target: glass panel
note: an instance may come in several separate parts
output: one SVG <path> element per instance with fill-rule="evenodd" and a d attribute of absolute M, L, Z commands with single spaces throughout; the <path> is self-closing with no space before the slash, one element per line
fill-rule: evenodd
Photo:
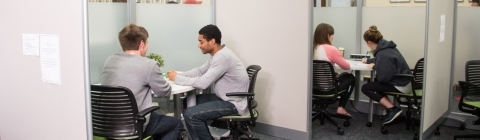
<path fill-rule="evenodd" d="M 461 112 L 458 108 L 458 103 L 460 98 L 460 94 L 462 89 L 458 88 L 458 82 L 459 81 L 465 81 L 465 65 L 467 61 L 472 60 L 480 60 L 480 55 L 478 55 L 479 50 L 478 45 L 480 42 L 479 38 L 480 36 L 480 28 L 477 27 L 480 25 L 480 19 L 476 18 L 480 12 L 480 8 L 468 6 L 463 6 L 459 4 L 457 8 L 457 13 L 456 40 L 455 53 L 454 64 L 453 66 L 455 67 L 454 72 L 453 84 L 457 85 L 456 89 L 454 85 L 453 97 L 454 101 L 451 105 L 452 112 Z M 471 3 L 465 2 L 469 4 Z"/>
<path fill-rule="evenodd" d="M 127 15 L 127 8 L 126 3 L 111 3 L 89 2 L 88 5 L 89 34 L 89 54 L 90 60 L 89 64 L 90 68 L 90 82 L 93 84 L 100 83 L 101 75 L 103 69 L 103 65 L 107 57 L 114 53 L 122 51 L 120 44 L 118 40 L 118 33 L 122 28 L 128 24 Z"/>
<path fill-rule="evenodd" d="M 155 53 L 161 55 L 164 59 L 164 67 L 161 68 L 162 71 L 170 70 L 174 69 L 178 71 L 186 71 L 199 66 L 205 63 L 209 57 L 209 55 L 202 54 L 197 46 L 198 42 L 198 31 L 204 26 L 212 23 L 211 5 L 175 5 L 153 4 L 141 4 L 137 4 L 137 24 L 146 28 L 149 33 L 149 48 L 148 53 Z"/>

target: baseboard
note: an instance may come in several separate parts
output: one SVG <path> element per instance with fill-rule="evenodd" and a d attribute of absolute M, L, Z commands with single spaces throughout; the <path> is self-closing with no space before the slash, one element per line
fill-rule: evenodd
<path fill-rule="evenodd" d="M 423 140 L 425 139 L 432 134 L 433 131 L 443 123 L 449 114 L 449 112 L 447 111 L 428 128 L 424 132 L 420 134 L 421 139 Z M 420 132 L 424 131 L 423 130 L 422 126 L 419 131 Z"/>
<path fill-rule="evenodd" d="M 297 140 L 308 140 L 308 132 L 304 132 L 287 128 L 276 126 L 268 124 L 261 123 L 257 122 L 255 127 L 252 128 L 253 133 L 254 132 L 263 134 L 277 137 L 286 139 Z"/>

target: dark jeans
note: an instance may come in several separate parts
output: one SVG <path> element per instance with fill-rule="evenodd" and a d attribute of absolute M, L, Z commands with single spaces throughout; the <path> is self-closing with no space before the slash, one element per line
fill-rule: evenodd
<path fill-rule="evenodd" d="M 355 78 L 353 74 L 347 73 L 343 73 L 339 75 L 338 78 L 337 77 L 339 83 L 338 88 L 339 88 L 338 91 L 346 90 L 347 91 L 343 94 L 341 96 L 339 103 L 339 107 L 345 107 L 352 93 L 355 86 Z"/>
<path fill-rule="evenodd" d="M 214 94 L 201 94 L 196 96 L 197 105 L 190 107 L 186 108 L 183 114 L 184 119 L 189 133 L 193 140 L 211 140 L 213 139 L 206 124 L 206 120 L 213 120 L 219 118 L 223 116 L 232 115 L 237 115 L 238 113 L 236 107 L 231 103 L 227 101 L 223 101 L 222 99 L 218 97 Z"/>
<path fill-rule="evenodd" d="M 144 135 L 151 135 L 153 136 L 153 140 L 178 140 L 183 130 L 183 126 L 182 122 L 178 119 L 173 117 L 160 115 L 154 112 L 150 113 L 150 118 L 149 122 L 144 131 Z"/>
<path fill-rule="evenodd" d="M 384 97 L 385 97 L 385 92 L 400 92 L 394 85 L 383 83 L 377 82 L 379 81 L 375 81 L 373 82 L 367 83 L 362 86 L 362 89 L 361 89 L 364 94 L 370 98 L 378 102 Z"/>

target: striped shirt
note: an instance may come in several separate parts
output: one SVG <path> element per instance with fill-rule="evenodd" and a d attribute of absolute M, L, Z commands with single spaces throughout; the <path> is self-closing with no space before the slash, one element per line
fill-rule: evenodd
<path fill-rule="evenodd" d="M 175 78 L 174 83 L 181 85 L 192 86 L 198 89 L 205 89 L 213 83 L 215 93 L 218 97 L 235 105 L 239 115 L 246 116 L 250 114 L 247 110 L 247 101 L 246 97 L 238 97 L 234 96 L 228 97 L 226 95 L 227 93 L 236 92 L 247 92 L 249 84 L 249 78 L 245 68 L 243 64 L 237 56 L 227 47 L 223 47 L 209 59 L 206 63 L 199 67 L 183 73 L 179 73 Z"/>

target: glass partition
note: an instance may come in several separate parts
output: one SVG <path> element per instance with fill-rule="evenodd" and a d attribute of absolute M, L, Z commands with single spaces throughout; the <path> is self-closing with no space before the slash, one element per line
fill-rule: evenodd
<path fill-rule="evenodd" d="M 95 84 L 100 83 L 102 70 L 103 70 L 103 65 L 107 57 L 114 53 L 122 51 L 120 44 L 118 40 L 118 33 L 122 28 L 128 24 L 127 13 L 127 7 L 126 3 L 118 3 L 96 2 L 88 2 L 89 42 L 89 53 L 90 83 Z"/>
<path fill-rule="evenodd" d="M 472 60 L 480 60 L 480 55 L 477 54 L 480 50 L 479 46 L 480 42 L 479 38 L 480 36 L 480 28 L 477 27 L 480 25 L 480 19 L 476 18 L 480 12 L 480 8 L 476 7 L 466 6 L 462 6 L 459 4 L 457 8 L 457 17 L 456 36 L 455 55 L 454 62 L 453 66 L 455 67 L 453 74 L 453 79 L 452 83 L 454 84 L 453 93 L 453 102 L 451 105 L 452 112 L 466 114 L 471 114 L 462 112 L 458 108 L 458 103 L 460 99 L 461 89 L 458 85 L 458 81 L 465 81 L 465 66 L 467 61 Z"/>

